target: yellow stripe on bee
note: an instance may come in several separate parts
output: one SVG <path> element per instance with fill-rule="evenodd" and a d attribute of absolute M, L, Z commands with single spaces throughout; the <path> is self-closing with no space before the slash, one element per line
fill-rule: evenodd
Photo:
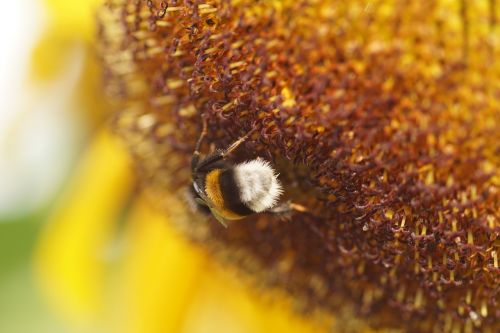
<path fill-rule="evenodd" d="M 221 169 L 215 169 L 207 174 L 205 181 L 205 191 L 208 197 L 216 209 L 221 209 L 224 207 L 224 201 L 221 190 L 219 180 Z"/>
<path fill-rule="evenodd" d="M 234 220 L 243 218 L 244 217 L 226 208 L 220 185 L 219 179 L 222 169 L 215 169 L 208 173 L 205 179 L 205 192 L 212 204 L 217 213 L 227 220 Z"/>

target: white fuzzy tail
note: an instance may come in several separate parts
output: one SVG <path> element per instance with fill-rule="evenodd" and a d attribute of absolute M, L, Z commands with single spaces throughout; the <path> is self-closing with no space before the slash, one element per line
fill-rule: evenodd
<path fill-rule="evenodd" d="M 257 159 L 249 161 L 236 165 L 234 170 L 235 180 L 240 192 L 240 198 L 249 208 L 258 213 L 273 208 L 277 203 L 283 191 L 282 186 L 279 181 L 275 172 L 270 163 L 258 157 Z"/>

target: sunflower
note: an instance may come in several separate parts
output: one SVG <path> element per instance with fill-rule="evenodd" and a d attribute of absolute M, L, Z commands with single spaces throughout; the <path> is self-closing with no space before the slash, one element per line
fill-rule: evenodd
<path fill-rule="evenodd" d="M 98 65 L 90 55 L 82 80 L 81 101 L 93 104 L 95 131 L 74 182 L 41 237 L 36 259 L 41 285 L 49 300 L 70 325 L 91 330 L 145 332 L 252 331 L 338 331 L 493 332 L 498 329 L 499 165 L 499 49 L 496 2 L 432 1 L 427 3 L 343 1 L 109 1 L 97 9 L 97 24 L 83 13 L 92 13 L 90 3 L 73 12 L 62 2 L 52 2 L 55 15 L 78 13 L 86 18 L 59 19 L 70 28 L 56 38 L 63 46 L 74 37 L 99 56 Z M 208 119 L 208 143 L 222 148 L 251 130 L 255 130 L 236 158 L 262 156 L 272 161 L 280 172 L 288 197 L 308 207 L 308 213 L 294 215 L 285 223 L 265 214 L 230 224 L 227 229 L 191 211 L 182 202 L 183 189 L 190 184 L 189 159 L 200 131 L 202 114 Z M 96 68 L 102 68 L 104 90 L 97 89 Z M 78 35 L 65 35 L 79 24 L 84 27 Z M 101 125 L 107 114 L 110 127 Z M 117 143 L 108 128 L 121 138 Z M 44 59 L 41 50 L 34 59 Z"/>

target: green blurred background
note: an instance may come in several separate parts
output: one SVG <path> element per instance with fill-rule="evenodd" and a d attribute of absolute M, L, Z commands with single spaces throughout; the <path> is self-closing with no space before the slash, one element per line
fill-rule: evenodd
<path fill-rule="evenodd" d="M 51 20 L 42 2 L 37 0 L 3 1 L 0 13 L 0 37 L 3 42 L 0 55 L 0 97 L 2 104 L 0 111 L 0 332 L 56 332 L 62 329 L 38 292 L 33 274 L 33 250 L 48 213 L 65 183 L 80 149 L 86 128 L 85 121 L 80 121 L 68 106 L 69 90 L 59 89 L 62 81 L 74 82 L 75 77 L 69 79 L 67 71 L 57 84 L 33 84 L 30 77 L 31 53 Z"/>

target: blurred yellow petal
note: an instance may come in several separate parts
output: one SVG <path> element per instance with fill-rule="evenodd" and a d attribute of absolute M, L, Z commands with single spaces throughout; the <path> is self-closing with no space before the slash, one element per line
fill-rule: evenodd
<path fill-rule="evenodd" d="M 132 178 L 127 154 L 109 133 L 101 132 L 89 148 L 75 174 L 74 181 L 70 186 L 41 236 L 36 254 L 36 267 L 42 291 L 46 294 L 54 309 L 59 313 L 71 324 L 79 325 L 96 319 L 103 309 L 103 281 L 106 273 L 103 252 L 113 235 L 120 214 L 131 193 L 132 185 Z"/>
<path fill-rule="evenodd" d="M 93 39 L 96 27 L 94 18 L 96 10 L 103 1 L 101 0 L 74 0 L 70 1 L 64 0 L 44 0 L 45 3 L 48 10 L 49 19 L 52 23 L 53 27 L 63 36 L 72 37 L 72 38 L 77 37 L 88 41 Z"/>
<path fill-rule="evenodd" d="M 112 307 L 116 312 L 116 318 L 113 331 L 120 332 L 178 332 L 183 321 L 186 310 L 199 288 L 198 280 L 206 273 L 206 260 L 204 255 L 190 246 L 169 228 L 167 219 L 161 214 L 142 202 L 136 202 L 128 224 L 128 229 L 124 240 L 126 249 L 123 255 L 118 272 L 116 296 L 112 303 Z"/>
<path fill-rule="evenodd" d="M 78 44 L 75 40 L 63 38 L 59 35 L 60 31 L 54 28 L 48 28 L 43 34 L 43 36 L 35 47 L 32 54 L 32 61 L 31 65 L 30 78 L 36 81 L 52 80 L 61 75 L 69 62 L 70 58 Z"/>
<path fill-rule="evenodd" d="M 31 78 L 37 80 L 50 80 L 60 75 L 72 54 L 75 49 L 89 43 L 94 39 L 96 26 L 94 19 L 96 10 L 102 2 L 102 0 L 80 0 L 74 1 L 52 0 L 43 1 L 47 12 L 47 26 L 39 42 L 34 49 L 32 57 L 33 57 L 31 72 Z"/>
<path fill-rule="evenodd" d="M 268 293 L 264 298 L 261 290 L 257 292 L 245 287 L 244 283 L 238 282 L 236 277 L 216 265 L 208 274 L 204 274 L 201 282 L 200 291 L 193 300 L 185 321 L 182 333 L 203 333 L 216 332 L 233 333 L 237 332 L 242 333 L 275 332 L 301 333 L 324 332 L 325 328 L 321 326 L 316 322 L 308 321 L 293 314 L 291 305 L 288 298 L 270 298 Z"/>
<path fill-rule="evenodd" d="M 96 34 L 95 12 L 103 0 L 73 1 L 47 0 L 45 6 L 48 12 L 48 20 L 47 25 L 38 43 L 33 50 L 29 77 L 33 82 L 40 83 L 52 82 L 61 78 L 64 74 L 74 70 L 73 66 L 80 66 L 76 69 L 80 76 L 78 84 L 74 92 L 75 96 L 75 102 L 74 111 L 83 112 L 90 121 L 91 126 L 101 122 L 107 112 L 105 99 L 102 93 L 100 77 L 102 73 L 95 55 L 93 42 Z"/>

